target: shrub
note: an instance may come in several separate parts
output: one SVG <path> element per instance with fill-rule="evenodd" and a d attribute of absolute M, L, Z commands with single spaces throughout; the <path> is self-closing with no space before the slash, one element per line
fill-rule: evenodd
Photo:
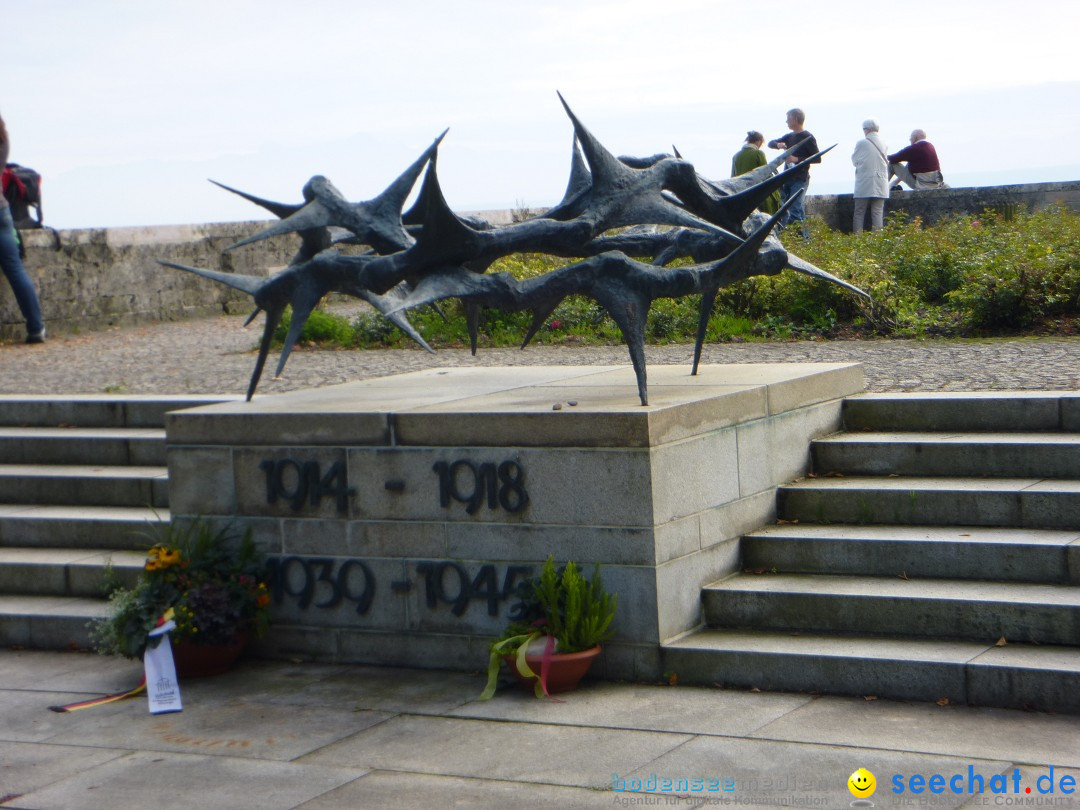
<path fill-rule="evenodd" d="M 834 334 L 842 327 L 888 336 L 973 335 L 1031 329 L 1047 318 L 1080 317 L 1080 215 L 1061 204 L 1030 214 L 1008 204 L 1000 211 L 988 210 L 977 216 L 957 216 L 930 226 L 901 214 L 889 216 L 882 231 L 846 234 L 828 229 L 820 219 L 809 219 L 810 238 L 793 244 L 793 251 L 802 258 L 865 290 L 874 299 L 871 303 L 840 288 L 791 271 L 774 276 L 751 278 L 720 290 L 706 333 L 708 341 L 757 335 L 772 339 Z M 573 295 L 560 303 L 534 338 L 540 343 L 570 340 L 614 344 L 622 339 L 613 321 L 594 300 Z M 359 316 L 351 326 L 338 317 L 316 310 L 303 331 L 300 340 L 344 346 L 389 346 L 412 345 L 393 325 L 375 313 Z M 646 327 L 646 340 L 653 342 L 689 342 L 695 338 L 699 316 L 700 296 L 654 301 Z M 408 313 L 413 325 L 433 345 L 466 345 L 468 338 L 465 309 L 453 300 Z M 482 309 L 478 322 L 481 345 L 511 346 L 520 344 L 531 322 L 531 314 Z M 489 272 L 505 272 L 525 280 L 570 263 L 566 259 L 540 254 L 518 254 L 495 261 Z M 276 333 L 280 343 L 289 325 L 286 318 Z"/>
<path fill-rule="evenodd" d="M 230 643 L 239 634 L 251 632 L 261 636 L 267 628 L 270 598 L 265 580 L 265 561 L 253 543 L 250 530 L 241 534 L 230 526 L 215 530 L 205 519 L 198 518 L 186 524 L 169 523 L 157 528 L 147 559 L 135 585 L 129 589 L 109 582 L 109 615 L 91 623 L 91 637 L 96 649 L 104 654 L 117 654 L 132 658 L 142 657 L 148 643 L 148 633 L 170 614 L 176 622 L 172 637 L 203 644 Z"/>

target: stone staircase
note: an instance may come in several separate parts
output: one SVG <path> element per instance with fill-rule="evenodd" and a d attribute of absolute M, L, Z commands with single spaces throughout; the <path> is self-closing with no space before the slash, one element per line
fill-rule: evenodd
<path fill-rule="evenodd" d="M 747 535 L 742 541 L 743 571 L 702 590 L 706 627 L 664 645 L 665 668 L 677 672 L 682 682 L 736 686 L 1080 712 L 1080 396 L 1050 394 L 865 395 L 845 401 L 846 433 L 819 440 L 811 447 L 815 473 L 778 491 L 778 523 Z M 163 422 L 165 412 L 222 401 L 227 397 L 64 397 L 0 396 L 0 645 L 60 649 L 88 646 L 87 622 L 106 611 L 101 587 L 108 562 L 118 577 L 132 580 L 142 565 L 152 523 L 169 520 Z"/>
<path fill-rule="evenodd" d="M 778 491 L 778 523 L 742 538 L 743 571 L 704 588 L 702 595 L 706 627 L 664 645 L 665 668 L 677 672 L 682 682 L 961 703 L 1080 713 L 1080 395 L 1038 394 L 865 395 L 845 401 L 845 432 L 812 443 L 813 474 Z"/>
<path fill-rule="evenodd" d="M 169 520 L 164 421 L 165 412 L 222 401 L 223 397 L 113 396 L 8 396 L 0 396 L 0 647 L 21 646 L 49 649 L 86 648 L 89 641 L 87 623 L 105 612 L 103 585 L 108 564 L 121 581 L 132 582 L 143 564 L 153 524 Z"/>

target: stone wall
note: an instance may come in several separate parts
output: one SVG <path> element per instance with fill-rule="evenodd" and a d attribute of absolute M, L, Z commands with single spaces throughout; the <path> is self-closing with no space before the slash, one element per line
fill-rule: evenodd
<path fill-rule="evenodd" d="M 25 264 L 37 288 L 48 330 L 54 334 L 100 329 L 115 325 L 203 316 L 251 308 L 251 297 L 185 272 L 161 266 L 158 259 L 227 272 L 262 276 L 287 264 L 299 244 L 294 236 L 277 237 L 226 254 L 226 247 L 266 226 L 265 222 L 232 223 L 132 228 L 21 231 L 27 254 Z M 0 339 L 22 339 L 25 333 L 23 320 L 8 284 L 0 284 Z"/>
<path fill-rule="evenodd" d="M 1060 201 L 1075 211 L 1080 211 L 1080 181 L 981 187 L 964 187 L 941 190 L 913 191 L 894 191 L 885 204 L 885 216 L 903 210 L 910 218 L 919 217 L 926 223 L 932 223 L 946 216 L 962 214 L 979 214 L 987 208 L 1003 211 L 1034 211 Z M 806 206 L 808 215 L 820 217 L 832 228 L 844 232 L 852 231 L 853 205 L 852 194 L 809 196 Z"/>
<path fill-rule="evenodd" d="M 299 244 L 295 236 L 283 236 L 263 241 L 226 254 L 224 248 L 268 225 L 265 221 L 215 224 L 106 229 L 22 231 L 27 249 L 26 266 L 38 288 L 48 329 L 54 334 L 83 331 L 139 322 L 180 319 L 251 308 L 249 297 L 202 278 L 158 265 L 159 259 L 223 271 L 262 276 L 287 264 Z M 1080 181 L 894 193 L 886 205 L 886 214 L 900 210 L 929 222 L 957 213 L 978 214 L 986 208 L 1029 211 L 1062 201 L 1074 210 L 1080 210 Z M 809 197 L 806 210 L 840 231 L 851 230 L 852 195 L 821 195 Z M 0 284 L 0 339 L 22 339 L 25 327 L 8 284 Z M 477 214 L 497 224 L 509 224 L 510 211 L 484 211 Z"/>

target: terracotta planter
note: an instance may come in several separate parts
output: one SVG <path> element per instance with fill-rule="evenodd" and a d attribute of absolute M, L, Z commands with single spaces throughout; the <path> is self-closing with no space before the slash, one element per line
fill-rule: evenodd
<path fill-rule="evenodd" d="M 222 674 L 230 670 L 245 649 L 248 639 L 247 634 L 241 634 L 230 644 L 199 644 L 186 640 L 177 640 L 172 643 L 173 658 L 179 678 L 198 678 Z"/>
<path fill-rule="evenodd" d="M 578 652 L 552 655 L 549 664 L 547 679 L 547 687 L 549 694 L 574 690 L 601 651 L 601 645 L 592 648 Z M 521 675 L 516 669 L 516 656 L 506 656 L 504 659 L 523 687 L 532 692 L 537 678 L 528 678 Z M 538 675 L 541 673 L 542 655 L 526 654 L 526 661 L 530 669 Z"/>

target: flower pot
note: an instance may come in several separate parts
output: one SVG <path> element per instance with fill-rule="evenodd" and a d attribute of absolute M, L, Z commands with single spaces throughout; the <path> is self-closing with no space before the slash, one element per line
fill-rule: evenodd
<path fill-rule="evenodd" d="M 223 674 L 231 669 L 244 650 L 248 641 L 248 634 L 240 634 L 232 642 L 225 644 L 198 644 L 186 639 L 177 640 L 172 643 L 173 657 L 178 678 L 197 678 Z"/>
<path fill-rule="evenodd" d="M 553 653 L 549 662 L 547 677 L 547 690 L 549 694 L 574 690 L 601 651 L 601 645 L 575 653 Z M 521 684 L 531 692 L 535 689 L 536 677 L 523 677 L 518 671 L 516 665 L 516 656 L 506 656 L 504 659 Z M 530 669 L 539 676 L 541 671 L 543 654 L 526 654 L 526 661 Z"/>

